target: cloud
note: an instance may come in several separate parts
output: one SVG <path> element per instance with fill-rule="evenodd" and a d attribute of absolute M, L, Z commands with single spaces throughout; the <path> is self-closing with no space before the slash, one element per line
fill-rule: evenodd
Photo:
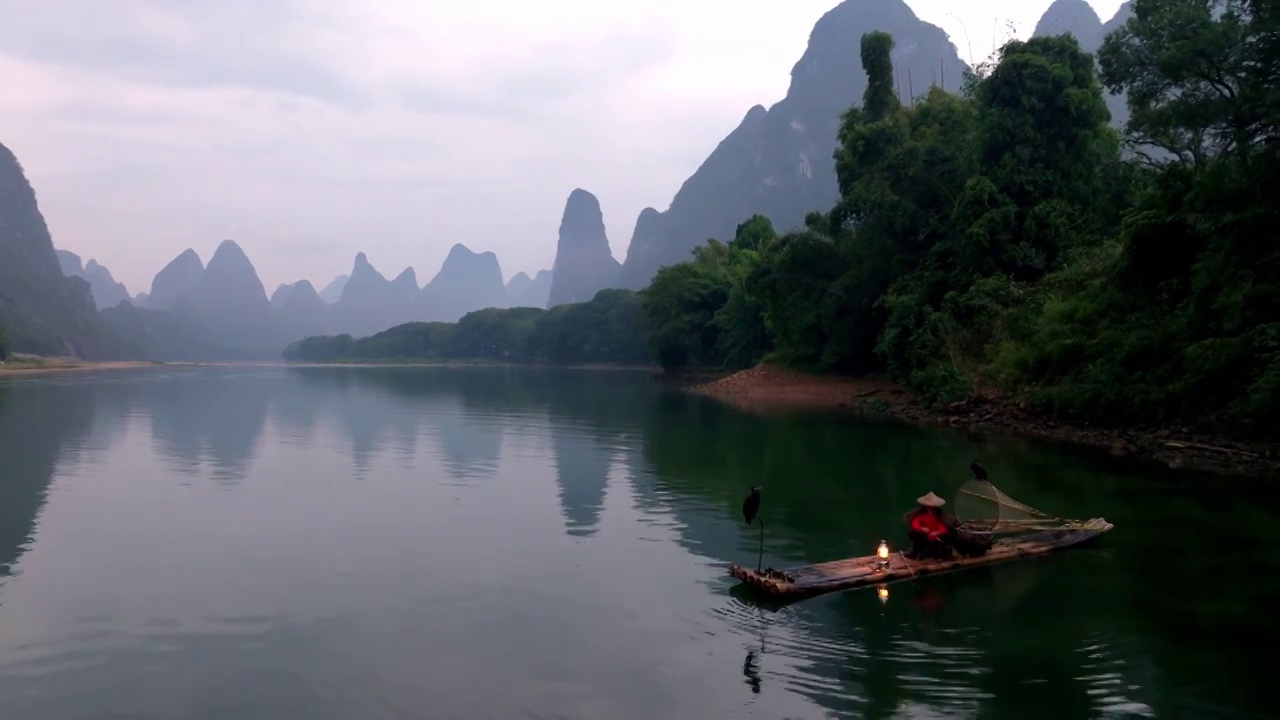
<path fill-rule="evenodd" d="M 463 66 L 453 65 L 447 74 L 425 72 L 401 81 L 400 97 L 404 107 L 414 112 L 429 115 L 460 115 L 521 122 L 543 117 L 563 103 L 610 93 L 614 86 L 671 61 L 675 54 L 670 39 L 661 27 L 612 27 L 601 33 L 580 37 L 560 37 L 523 47 L 507 48 L 501 53 L 475 59 Z"/>
<path fill-rule="evenodd" d="M 325 59 L 323 34 L 334 29 L 321 13 L 307 12 L 302 2 L 238 0 L 138 3 L 61 0 L 37 3 L 9 0 L 0 12 L 6 19 L 0 26 L 0 53 L 40 63 L 54 64 L 133 82 L 185 88 L 242 88 L 292 94 L 355 110 L 368 107 L 368 98 Z"/>

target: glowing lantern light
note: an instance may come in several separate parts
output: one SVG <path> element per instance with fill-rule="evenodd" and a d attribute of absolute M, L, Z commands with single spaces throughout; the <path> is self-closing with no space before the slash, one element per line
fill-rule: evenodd
<path fill-rule="evenodd" d="M 890 551 L 886 541 L 881 540 L 877 549 L 876 555 L 878 559 L 878 567 L 883 570 L 888 566 Z"/>
<path fill-rule="evenodd" d="M 882 604 L 887 603 L 889 596 L 889 591 L 887 587 L 883 585 L 877 586 L 877 595 Z"/>

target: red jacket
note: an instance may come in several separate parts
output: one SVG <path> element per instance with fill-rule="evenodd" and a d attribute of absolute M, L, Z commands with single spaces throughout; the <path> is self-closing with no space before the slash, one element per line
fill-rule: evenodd
<path fill-rule="evenodd" d="M 911 529 L 924 533 L 930 537 L 934 537 L 939 536 L 947 532 L 948 528 L 941 518 L 932 513 L 926 512 L 920 512 L 913 517 L 910 525 Z"/>

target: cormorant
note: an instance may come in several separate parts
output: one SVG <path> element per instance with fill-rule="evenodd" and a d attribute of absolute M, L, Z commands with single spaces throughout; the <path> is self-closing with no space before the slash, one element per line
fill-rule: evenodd
<path fill-rule="evenodd" d="M 973 473 L 975 478 L 982 481 L 988 481 L 988 475 L 986 469 L 976 459 L 971 462 L 969 467 Z"/>
<path fill-rule="evenodd" d="M 748 525 L 752 524 L 759 510 L 761 499 L 760 492 L 761 488 L 758 485 L 751 488 L 750 493 L 744 501 L 742 507 L 742 512 L 745 520 Z"/>

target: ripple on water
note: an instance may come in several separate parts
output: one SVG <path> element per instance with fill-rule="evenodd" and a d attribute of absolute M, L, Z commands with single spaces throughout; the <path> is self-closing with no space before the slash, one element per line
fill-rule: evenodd
<path fill-rule="evenodd" d="M 776 681 L 789 690 L 814 698 L 825 698 L 848 703 L 859 703 L 863 700 L 844 680 L 839 671 L 863 651 L 851 638 L 814 633 L 791 608 L 776 612 L 769 612 L 754 603 L 730 596 L 725 602 L 710 609 L 710 613 L 729 633 L 742 639 L 748 651 L 743 673 L 753 682 Z"/>
<path fill-rule="evenodd" d="M 863 708 L 878 701 L 889 702 L 909 717 L 956 716 L 978 712 L 985 706 L 1034 702 L 1035 692 L 1028 687 L 1020 701 L 997 696 L 1004 672 L 993 667 L 993 628 L 981 626 L 929 627 L 936 622 L 911 613 L 882 617 L 876 610 L 875 594 L 870 589 L 850 592 L 768 613 L 747 600 L 730 597 L 709 612 L 751 649 L 748 664 L 759 681 L 771 680 L 829 707 L 842 701 Z M 1106 635 L 1082 638 L 1079 647 L 1068 649 L 1065 668 L 1076 668 L 1068 679 L 1030 670 L 1021 684 L 1050 683 L 1075 682 L 1093 712 L 1111 716 L 1146 717 L 1155 715 L 1128 671 L 1129 658 L 1142 658 L 1142 649 Z M 1073 653 L 1080 662 L 1070 662 Z"/>

